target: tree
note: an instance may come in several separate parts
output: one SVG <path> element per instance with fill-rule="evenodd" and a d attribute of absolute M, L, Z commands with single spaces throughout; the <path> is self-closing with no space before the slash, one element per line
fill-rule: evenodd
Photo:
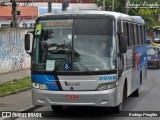
<path fill-rule="evenodd" d="M 143 20 L 144 19 L 146 23 L 146 27 L 147 29 L 151 26 L 160 25 L 159 14 L 159 9 L 153 8 L 130 8 L 127 10 L 126 5 L 127 2 L 130 2 L 132 4 L 139 4 L 143 7 L 143 4 L 157 4 L 155 3 L 160 4 L 160 0 L 151 0 L 153 1 L 149 0 L 114 0 L 114 11 L 118 12 L 125 13 L 127 12 L 129 15 L 138 16 L 142 16 Z M 106 11 L 111 11 L 112 9 L 112 0 L 105 0 Z M 102 6 L 103 0 L 99 0 L 98 5 L 98 6 Z"/>

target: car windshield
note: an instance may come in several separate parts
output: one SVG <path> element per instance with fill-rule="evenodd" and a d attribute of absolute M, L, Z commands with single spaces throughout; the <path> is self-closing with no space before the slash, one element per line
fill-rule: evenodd
<path fill-rule="evenodd" d="M 84 72 L 103 71 L 116 69 L 116 44 L 115 39 L 113 35 L 114 27 L 114 20 L 102 19 L 64 19 L 62 20 L 49 20 L 41 21 L 38 23 L 42 25 L 41 35 L 37 36 L 35 34 L 35 37 L 33 49 L 33 69 L 38 70 L 42 70 L 51 71 L 55 70 L 58 72 Z"/>

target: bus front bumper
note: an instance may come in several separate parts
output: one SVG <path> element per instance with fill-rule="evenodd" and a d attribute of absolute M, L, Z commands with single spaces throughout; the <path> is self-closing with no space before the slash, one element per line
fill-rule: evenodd
<path fill-rule="evenodd" d="M 117 106 L 117 90 L 116 88 L 108 90 L 100 91 L 57 91 L 43 90 L 32 88 L 32 97 L 33 105 L 62 105 L 71 106 L 69 105 L 76 106 L 106 106 L 110 107 Z"/>

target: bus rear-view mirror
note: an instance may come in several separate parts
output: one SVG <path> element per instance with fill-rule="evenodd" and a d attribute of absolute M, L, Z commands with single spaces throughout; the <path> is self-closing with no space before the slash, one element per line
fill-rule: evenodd
<path fill-rule="evenodd" d="M 128 37 L 127 36 L 123 36 L 123 33 L 121 33 L 120 36 L 120 44 L 119 42 L 120 46 L 119 44 L 120 50 L 119 48 L 120 52 L 121 53 L 126 53 L 127 51 L 127 45 Z"/>
<path fill-rule="evenodd" d="M 27 33 L 25 36 L 25 50 L 28 51 L 30 50 L 30 42 L 31 38 L 30 40 L 30 34 Z M 27 53 L 28 53 L 28 52 L 27 51 Z"/>

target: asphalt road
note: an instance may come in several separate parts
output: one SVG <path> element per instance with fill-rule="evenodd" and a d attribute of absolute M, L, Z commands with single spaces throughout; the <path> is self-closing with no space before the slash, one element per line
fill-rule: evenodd
<path fill-rule="evenodd" d="M 113 113 L 109 110 L 111 109 L 92 107 L 67 107 L 63 109 L 62 113 L 57 114 L 53 113 L 51 108 L 49 106 L 47 107 L 43 107 L 36 110 L 34 111 L 37 112 L 39 111 L 42 112 L 42 116 L 44 116 L 48 118 L 48 119 L 52 117 L 52 119 L 60 120 L 63 119 L 67 120 L 81 119 L 85 120 L 89 119 L 102 120 L 143 120 L 160 120 L 160 117 L 153 118 L 147 117 L 139 117 L 141 118 L 135 117 L 125 117 L 123 116 L 128 116 L 129 113 L 141 113 L 136 111 L 143 111 L 142 114 L 147 112 L 148 110 L 149 114 L 154 113 L 156 113 L 153 111 L 159 111 L 159 116 L 160 114 L 160 74 L 160 70 L 153 69 L 149 69 L 148 72 L 148 76 L 147 80 L 145 80 L 142 86 L 141 93 L 140 97 L 128 97 L 126 101 L 123 105 L 123 109 L 121 113 Z"/>

